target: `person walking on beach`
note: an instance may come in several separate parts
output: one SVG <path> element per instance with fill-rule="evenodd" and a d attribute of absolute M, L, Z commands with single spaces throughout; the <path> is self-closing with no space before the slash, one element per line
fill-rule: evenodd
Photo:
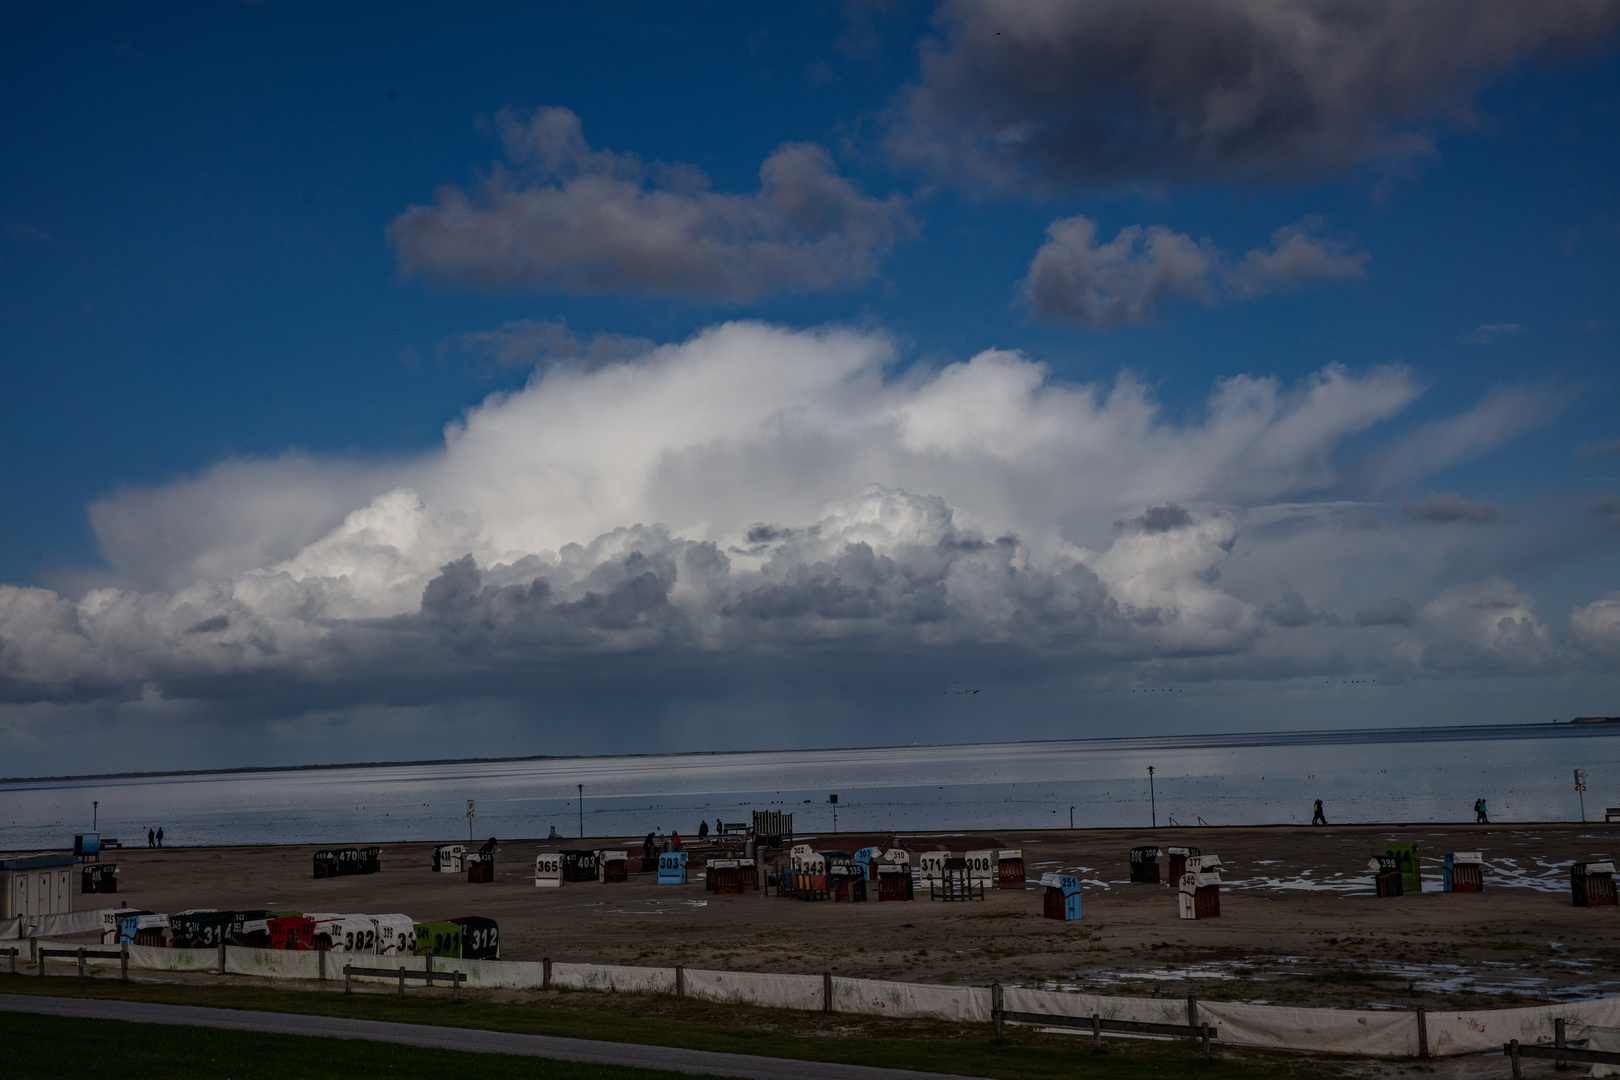
<path fill-rule="evenodd" d="M 1314 803 L 1314 808 L 1313 818 L 1311 824 L 1314 825 L 1320 824 L 1326 826 L 1328 823 L 1325 817 L 1323 801 L 1317 798 Z"/>
<path fill-rule="evenodd" d="M 700 822 L 698 834 L 698 839 L 705 842 L 709 834 L 709 828 L 706 819 Z"/>
<path fill-rule="evenodd" d="M 655 837 L 653 832 L 649 832 L 644 841 L 644 859 L 650 859 L 654 858 L 656 851 Z"/>
<path fill-rule="evenodd" d="M 162 827 L 159 827 L 156 832 L 157 847 L 161 848 L 163 847 L 164 831 Z"/>
<path fill-rule="evenodd" d="M 681 847 L 681 838 L 678 830 L 673 830 L 671 836 L 671 851 L 679 851 Z"/>
<path fill-rule="evenodd" d="M 1476 823 L 1489 823 L 1486 799 L 1480 798 L 1476 800 L 1474 808 L 1476 815 Z"/>
<path fill-rule="evenodd" d="M 150 849 L 156 846 L 155 835 L 154 831 L 149 826 L 148 833 L 148 845 Z"/>

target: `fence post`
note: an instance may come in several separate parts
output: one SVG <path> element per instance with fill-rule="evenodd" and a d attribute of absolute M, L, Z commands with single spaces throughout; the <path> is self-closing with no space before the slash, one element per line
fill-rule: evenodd
<path fill-rule="evenodd" d="M 1188 995 L 1187 1000 L 1187 1022 L 1189 1026 L 1197 1027 L 1199 1023 L 1196 997 L 1193 995 Z"/>
<path fill-rule="evenodd" d="M 824 1003 L 823 1012 L 832 1012 L 832 977 L 830 972 L 824 972 L 823 977 Z"/>
<path fill-rule="evenodd" d="M 44 977 L 45 971 L 45 950 L 37 947 L 34 948 L 34 954 L 37 959 L 38 967 L 38 977 Z"/>
<path fill-rule="evenodd" d="M 347 994 L 352 993 L 351 980 L 351 964 L 346 963 L 343 968 L 344 980 L 345 984 L 344 991 Z"/>
<path fill-rule="evenodd" d="M 398 994 L 402 999 L 404 996 L 406 976 L 405 967 L 398 968 Z"/>
<path fill-rule="evenodd" d="M 1212 1027 L 1206 1024 L 1202 1026 L 1202 1033 L 1203 1053 L 1206 1061 L 1211 1059 L 1210 1043 Z"/>
<path fill-rule="evenodd" d="M 684 997 L 684 965 L 675 965 L 675 994 L 679 999 Z"/>
<path fill-rule="evenodd" d="M 127 982 L 129 978 L 129 943 L 125 942 L 121 944 L 121 953 L 120 957 L 121 967 L 121 976 L 122 980 Z"/>
<path fill-rule="evenodd" d="M 1003 1016 L 1004 1004 L 1003 991 L 1000 983 L 993 983 L 991 987 L 992 995 L 992 1008 L 993 1038 L 999 1042 L 1003 1037 L 1003 1028 L 1004 1020 Z"/>
<path fill-rule="evenodd" d="M 226 972 L 226 944 L 222 939 L 218 947 L 218 974 L 223 976 Z"/>
<path fill-rule="evenodd" d="M 38 940 L 36 936 L 30 936 L 29 940 L 30 946 L 30 963 L 36 962 L 38 956 Z"/>
<path fill-rule="evenodd" d="M 1419 1005 L 1416 1010 L 1418 1037 L 1418 1057 L 1423 1058 L 1429 1058 L 1429 1051 L 1426 1018 L 1426 1009 Z"/>
<path fill-rule="evenodd" d="M 1099 1012 L 1092 1015 L 1093 1037 L 1093 1047 L 1094 1053 L 1101 1053 L 1101 1020 Z"/>
<path fill-rule="evenodd" d="M 454 991 L 454 1000 L 457 1004 L 461 1002 L 461 985 L 464 978 L 463 974 L 458 970 L 452 972 L 452 979 Z"/>
<path fill-rule="evenodd" d="M 1566 1023 L 1564 1017 L 1555 1018 L 1555 1025 L 1554 1048 L 1560 1050 L 1564 1048 L 1566 1036 Z M 1566 1067 L 1566 1062 L 1560 1058 L 1555 1058 L 1555 1068 L 1561 1070 Z"/>
<path fill-rule="evenodd" d="M 552 962 L 550 958 L 543 958 L 542 963 L 543 967 L 542 978 L 542 990 L 549 990 L 551 984 L 552 970 Z"/>
<path fill-rule="evenodd" d="M 323 949 L 318 949 L 318 979 L 322 981 L 326 979 L 326 959 L 327 950 Z"/>
<path fill-rule="evenodd" d="M 1515 1039 L 1510 1042 L 1508 1047 L 1511 1064 L 1511 1074 L 1514 1080 L 1518 1080 L 1521 1076 L 1521 1062 L 1519 1050 L 1519 1042 Z"/>
<path fill-rule="evenodd" d="M 432 954 L 426 954 L 424 958 L 425 960 L 425 986 L 432 988 L 434 972 Z"/>
<path fill-rule="evenodd" d="M 77 973 L 80 978 L 86 976 L 86 952 L 85 947 L 81 945 L 77 951 Z"/>

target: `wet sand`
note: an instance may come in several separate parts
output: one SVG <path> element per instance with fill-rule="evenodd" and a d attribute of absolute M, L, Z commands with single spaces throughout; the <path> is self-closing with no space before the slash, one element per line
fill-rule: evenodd
<path fill-rule="evenodd" d="M 697 873 L 687 886 L 658 886 L 652 874 L 632 873 L 628 884 L 573 883 L 537 890 L 532 881 L 535 854 L 565 847 L 615 847 L 640 855 L 640 839 L 602 838 L 561 844 L 506 839 L 497 851 L 497 880 L 484 885 L 429 871 L 431 844 L 384 844 L 381 874 L 322 880 L 311 877 L 312 846 L 120 850 L 103 855 L 121 866 L 118 896 L 75 896 L 77 907 L 123 904 L 163 912 L 203 907 L 409 914 L 419 921 L 480 914 L 500 921 L 503 958 L 835 974 L 923 982 L 1008 983 L 1113 993 L 1315 1005 L 1506 1005 L 1620 994 L 1620 908 L 1574 908 L 1568 889 L 1568 864 L 1620 855 L 1620 825 L 1517 825 L 1277 827 L 1009 832 L 969 839 L 950 834 L 906 836 L 910 848 L 1022 847 L 1031 882 L 988 891 L 985 902 L 929 902 L 844 904 L 707 893 Z M 1170 887 L 1128 883 L 1128 850 L 1141 844 L 1192 845 L 1223 859 L 1220 919 L 1180 921 Z M 1481 850 L 1488 865 L 1483 895 L 1431 893 L 1375 899 L 1366 860 L 1391 840 L 1419 843 L 1427 889 L 1439 890 L 1441 855 L 1452 850 Z M 1041 918 L 1040 872 L 1074 873 L 1086 882 L 1083 920 L 1068 924 Z M 853 850 L 868 838 L 846 835 L 798 838 L 823 849 Z"/>

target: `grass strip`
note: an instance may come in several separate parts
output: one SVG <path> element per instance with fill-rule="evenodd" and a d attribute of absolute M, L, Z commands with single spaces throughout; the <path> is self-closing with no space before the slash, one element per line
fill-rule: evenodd
<path fill-rule="evenodd" d="M 194 1078 L 228 1078 L 232 1080 L 301 1080 L 339 1076 L 360 1079 L 409 1076 L 413 1080 L 463 1080 L 470 1075 L 483 1080 L 692 1080 L 692 1074 L 497 1054 L 475 1053 L 319 1036 L 303 1036 L 0 1012 L 0 1045 L 7 1046 L 5 1075 L 23 1080 L 102 1080 L 111 1075 L 123 1080 L 190 1080 Z"/>
<path fill-rule="evenodd" d="M 126 983 L 109 978 L 39 977 L 0 975 L 0 993 L 105 998 L 419 1024 L 665 1046 L 1016 1080 L 1062 1080 L 1097 1077 L 1125 1080 L 1185 1073 L 1281 1080 L 1342 1075 L 1355 1059 L 1216 1046 L 1216 1060 L 1205 1063 L 1193 1042 L 1105 1038 L 1103 1054 L 1092 1054 L 1089 1036 L 1047 1034 L 1030 1028 L 1007 1025 L 1003 1042 L 992 1040 L 990 1025 L 805 1012 L 638 993 L 508 992 L 490 1001 L 496 992 L 469 992 L 463 1004 L 453 1005 L 447 992 L 352 993 L 253 984 L 138 981 Z"/>

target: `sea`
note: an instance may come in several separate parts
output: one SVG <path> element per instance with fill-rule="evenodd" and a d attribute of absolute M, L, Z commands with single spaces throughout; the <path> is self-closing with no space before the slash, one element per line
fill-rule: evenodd
<path fill-rule="evenodd" d="M 0 851 L 67 848 L 74 833 L 95 830 L 126 845 L 145 843 L 147 829 L 164 828 L 166 846 L 378 843 L 536 837 L 638 837 L 654 830 L 694 835 L 700 823 L 749 821 L 753 809 L 791 812 L 795 832 L 990 832 L 1053 828 L 1306 824 L 1319 797 L 1331 824 L 1473 822 L 1475 800 L 1484 798 L 1493 822 L 1601 821 L 1605 806 L 1620 805 L 1620 722 L 1241 733 L 1047 741 L 345 765 L 257 770 L 0 781 Z M 1589 791 L 1575 791 L 1575 769 L 1585 770 Z"/>

